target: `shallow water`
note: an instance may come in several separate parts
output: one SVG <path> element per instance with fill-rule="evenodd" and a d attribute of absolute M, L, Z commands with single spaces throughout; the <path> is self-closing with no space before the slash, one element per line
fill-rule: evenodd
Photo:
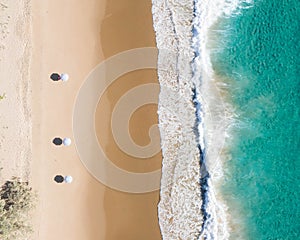
<path fill-rule="evenodd" d="M 233 105 L 236 116 L 230 132 L 230 140 L 226 145 L 226 158 L 224 182 L 221 189 L 232 219 L 230 220 L 232 228 L 231 239 L 241 236 L 239 231 L 244 231 L 245 239 L 297 239 L 300 233 L 299 185 L 300 181 L 299 155 L 300 151 L 300 98 L 299 55 L 300 5 L 299 1 L 293 0 L 270 1 L 262 0 L 253 2 L 251 7 L 240 10 L 237 14 L 219 19 L 218 23 L 210 31 L 210 45 L 212 65 L 215 75 L 225 83 L 227 100 Z"/>
<path fill-rule="evenodd" d="M 162 233 L 165 238 L 171 238 L 210 239 L 296 239 L 299 234 L 299 220 L 300 214 L 297 198 L 299 194 L 299 139 L 300 135 L 299 118 L 300 93 L 299 64 L 299 5 L 298 1 L 282 1 L 216 0 L 212 1 L 194 0 L 194 10 L 191 1 L 182 4 L 174 4 L 178 1 L 154 2 L 154 22 L 159 52 L 158 69 L 160 84 L 183 94 L 178 98 L 163 90 L 160 95 L 159 116 L 164 158 L 162 175 L 162 183 L 176 182 L 160 194 L 159 216 Z M 203 176 L 199 164 L 200 160 L 208 169 L 208 180 L 203 184 Z M 180 54 L 186 54 L 184 64 L 178 64 Z M 176 53 L 167 57 L 162 54 L 164 49 Z M 182 118 L 180 127 L 177 126 L 176 117 Z M 184 184 L 175 185 L 182 181 L 181 176 L 185 179 Z M 206 193 L 205 198 L 199 191 L 200 189 Z M 189 106 L 193 99 L 195 106 Z M 171 170 L 177 168 L 181 170 L 175 172 Z M 174 145 L 174 139 L 179 140 Z M 193 168 L 186 168 L 187 164 Z M 197 145 L 201 146 L 200 152 Z"/>

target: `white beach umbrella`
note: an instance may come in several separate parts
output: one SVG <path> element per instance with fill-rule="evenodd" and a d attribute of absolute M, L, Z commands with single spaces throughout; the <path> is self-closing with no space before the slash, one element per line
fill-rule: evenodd
<path fill-rule="evenodd" d="M 73 181 L 73 177 L 68 175 L 67 177 L 66 175 L 64 181 L 65 179 L 65 183 L 71 183 Z"/>
<path fill-rule="evenodd" d="M 64 146 L 70 146 L 71 144 L 71 139 L 69 138 L 64 138 L 63 141 Z"/>
<path fill-rule="evenodd" d="M 62 73 L 61 76 L 61 80 L 64 81 L 68 81 L 69 77 L 70 76 L 66 73 Z"/>

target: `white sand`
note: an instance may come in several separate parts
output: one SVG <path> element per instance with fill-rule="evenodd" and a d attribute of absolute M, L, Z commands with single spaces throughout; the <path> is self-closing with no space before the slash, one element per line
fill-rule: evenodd
<path fill-rule="evenodd" d="M 29 67 L 31 56 L 31 45 L 29 40 L 31 36 L 30 13 L 30 7 L 27 1 L 16 1 L 2 0 L 0 3 L 0 29 L 1 33 L 0 54 L 0 95 L 6 94 L 0 102 L 0 165 L 3 169 L 0 174 L 1 182 L 12 176 L 21 176 L 24 180 L 28 180 L 30 171 L 31 151 L 32 138 L 31 131 L 31 84 L 29 71 Z"/>

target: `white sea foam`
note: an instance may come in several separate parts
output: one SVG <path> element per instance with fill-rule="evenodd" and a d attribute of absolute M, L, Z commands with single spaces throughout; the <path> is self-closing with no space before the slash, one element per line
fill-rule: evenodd
<path fill-rule="evenodd" d="M 153 19 L 159 53 L 158 62 L 158 74 L 161 90 L 159 97 L 159 126 L 161 134 L 161 141 L 163 156 L 160 202 L 158 207 L 160 228 L 164 239 L 229 239 L 228 211 L 218 191 L 218 186 L 222 180 L 223 172 L 220 156 L 225 141 L 228 137 L 228 130 L 232 124 L 234 118 L 232 107 L 223 101 L 219 91 L 225 87 L 216 80 L 212 68 L 208 46 L 208 32 L 211 26 L 217 21 L 220 16 L 229 15 L 236 11 L 240 5 L 239 0 L 188 0 L 184 1 L 176 0 L 153 0 Z M 204 150 L 206 166 L 210 176 L 208 180 L 208 200 L 205 204 L 205 211 L 208 217 L 203 226 L 201 187 L 199 182 L 202 177 L 200 171 L 200 159 L 198 142 Z M 192 88 L 196 88 L 196 101 L 202 104 L 200 109 L 194 109 Z M 196 110 L 201 121 L 198 126 L 199 140 L 195 133 L 194 128 L 196 120 Z"/>
<path fill-rule="evenodd" d="M 203 113 L 202 124 L 199 125 L 200 138 L 203 138 L 204 146 L 206 155 L 205 158 L 206 166 L 210 176 L 208 180 L 208 200 L 206 204 L 206 213 L 208 217 L 201 234 L 200 239 L 217 239 L 224 240 L 229 238 L 228 215 L 226 206 L 217 190 L 223 175 L 222 164 L 220 157 L 226 136 L 226 132 L 232 122 L 230 117 L 231 113 L 226 111 L 232 108 L 226 105 L 219 93 L 219 88 L 217 82 L 215 81 L 210 58 L 210 54 L 207 45 L 209 41 L 208 35 L 210 27 L 217 21 L 220 16 L 231 14 L 238 6 L 238 1 L 229 1 L 219 0 L 207 1 L 196 1 L 195 5 L 194 32 L 193 42 L 194 50 L 198 53 L 195 58 L 193 66 L 194 74 L 193 81 L 197 88 L 199 94 L 197 96 L 199 102 L 202 103 Z"/>
<path fill-rule="evenodd" d="M 198 53 L 194 60 L 193 69 L 194 74 L 193 81 L 197 88 L 199 94 L 197 96 L 198 100 L 202 105 L 203 115 L 202 122 L 199 126 L 200 138 L 203 138 L 202 142 L 204 142 L 206 167 L 210 175 L 208 182 L 208 201 L 206 204 L 206 211 L 208 218 L 201 234 L 200 239 L 204 238 L 208 240 L 213 239 L 224 240 L 229 238 L 230 228 L 233 226 L 228 223 L 230 217 L 219 190 L 219 186 L 223 179 L 223 165 L 226 157 L 223 153 L 223 149 L 225 142 L 230 140 L 230 130 L 234 123 L 236 118 L 233 107 L 229 103 L 225 101 L 222 92 L 226 86 L 216 78 L 212 68 L 208 44 L 210 40 L 209 35 L 210 28 L 214 25 L 221 16 L 229 16 L 233 14 L 239 14 L 240 9 L 249 6 L 250 1 L 230 0 L 216 0 L 212 1 L 206 0 L 205 1 L 195 0 L 194 34 L 193 41 L 194 50 Z M 242 8 L 242 2 L 246 4 Z"/>
<path fill-rule="evenodd" d="M 202 226 L 201 205 L 202 203 L 199 182 L 200 176 L 199 167 L 199 151 L 197 147 L 197 140 L 193 130 L 195 122 L 195 109 L 192 100 L 192 72 L 191 63 L 194 56 L 191 44 L 192 34 L 193 0 L 182 1 L 178 0 L 153 0 L 153 17 L 157 40 L 157 46 L 159 50 L 158 65 L 158 72 L 161 89 L 159 97 L 159 126 L 161 134 L 161 140 L 163 155 L 163 161 L 160 198 L 161 198 L 158 208 L 161 231 L 164 239 L 197 239 Z"/>

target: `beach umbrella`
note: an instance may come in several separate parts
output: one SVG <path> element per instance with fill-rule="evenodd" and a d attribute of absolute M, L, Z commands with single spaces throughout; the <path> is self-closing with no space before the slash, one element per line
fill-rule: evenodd
<path fill-rule="evenodd" d="M 64 146 L 68 146 L 71 145 L 71 139 L 69 138 L 64 138 L 63 141 Z"/>
<path fill-rule="evenodd" d="M 50 76 L 51 80 L 56 81 L 57 81 L 61 80 L 61 76 L 57 73 L 52 73 Z"/>
<path fill-rule="evenodd" d="M 54 177 L 54 181 L 57 183 L 62 183 L 64 181 L 64 177 L 61 175 L 57 175 Z"/>
<path fill-rule="evenodd" d="M 68 176 L 70 175 L 64 177 L 66 178 L 64 179 L 65 181 L 65 183 L 71 183 L 73 180 L 72 176 Z"/>
<path fill-rule="evenodd" d="M 61 80 L 64 81 L 68 81 L 69 77 L 69 75 L 65 73 L 62 73 L 61 76 Z"/>
<path fill-rule="evenodd" d="M 54 142 L 52 143 L 58 146 L 62 144 L 63 144 L 63 140 L 61 138 L 57 137 L 55 138 L 54 138 L 52 142 Z"/>

